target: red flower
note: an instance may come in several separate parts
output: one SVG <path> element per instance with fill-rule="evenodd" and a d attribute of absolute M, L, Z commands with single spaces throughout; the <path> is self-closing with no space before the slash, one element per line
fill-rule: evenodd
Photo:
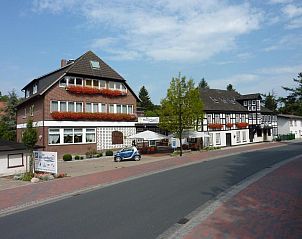
<path fill-rule="evenodd" d="M 232 123 L 226 123 L 226 126 L 229 128 L 231 128 L 235 125 Z"/>
<path fill-rule="evenodd" d="M 213 124 L 208 124 L 208 127 L 212 129 L 220 129 L 224 126 L 222 124 L 216 123 L 211 123 Z"/>
<path fill-rule="evenodd" d="M 249 124 L 245 122 L 238 122 L 237 124 L 236 122 L 236 127 L 239 128 L 246 128 Z"/>
<path fill-rule="evenodd" d="M 66 90 L 72 93 L 79 94 L 100 94 L 109 97 L 114 97 L 125 96 L 127 95 L 126 92 L 121 91 L 119 90 L 101 89 L 89 87 L 75 86 L 70 86 L 66 87 Z"/>
<path fill-rule="evenodd" d="M 123 114 L 103 113 L 98 113 L 78 112 L 52 112 L 51 115 L 53 119 L 60 120 L 90 120 L 95 121 L 93 120 L 110 121 L 135 121 L 137 117 L 133 114 Z"/>

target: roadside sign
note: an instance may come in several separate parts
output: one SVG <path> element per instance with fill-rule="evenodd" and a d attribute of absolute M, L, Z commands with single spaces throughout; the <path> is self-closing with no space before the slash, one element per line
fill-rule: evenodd
<path fill-rule="evenodd" d="M 38 151 L 34 151 L 35 169 L 35 171 L 39 171 L 52 173 L 57 174 L 57 152 Z"/>

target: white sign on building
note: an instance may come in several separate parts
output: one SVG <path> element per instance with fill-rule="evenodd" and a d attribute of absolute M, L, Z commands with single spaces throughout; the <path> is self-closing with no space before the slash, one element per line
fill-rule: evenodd
<path fill-rule="evenodd" d="M 159 117 L 138 117 L 138 123 L 149 124 L 158 124 L 159 122 Z"/>
<path fill-rule="evenodd" d="M 35 152 L 34 150 L 35 167 L 35 171 L 39 171 L 52 173 L 57 174 L 57 152 L 36 151 Z"/>

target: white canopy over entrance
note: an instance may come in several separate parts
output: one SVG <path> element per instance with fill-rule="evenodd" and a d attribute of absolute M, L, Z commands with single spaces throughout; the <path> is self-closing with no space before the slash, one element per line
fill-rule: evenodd
<path fill-rule="evenodd" d="M 148 131 L 144 131 L 127 137 L 129 139 L 141 139 L 147 141 L 158 140 L 167 139 L 168 137 L 164 135 L 151 131 L 147 130 Z"/>

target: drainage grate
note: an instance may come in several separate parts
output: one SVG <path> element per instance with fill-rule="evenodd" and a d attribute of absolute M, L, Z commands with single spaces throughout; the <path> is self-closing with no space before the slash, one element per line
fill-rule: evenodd
<path fill-rule="evenodd" d="M 176 223 L 181 224 L 185 224 L 190 220 L 186 218 L 183 218 L 181 219 Z"/>

